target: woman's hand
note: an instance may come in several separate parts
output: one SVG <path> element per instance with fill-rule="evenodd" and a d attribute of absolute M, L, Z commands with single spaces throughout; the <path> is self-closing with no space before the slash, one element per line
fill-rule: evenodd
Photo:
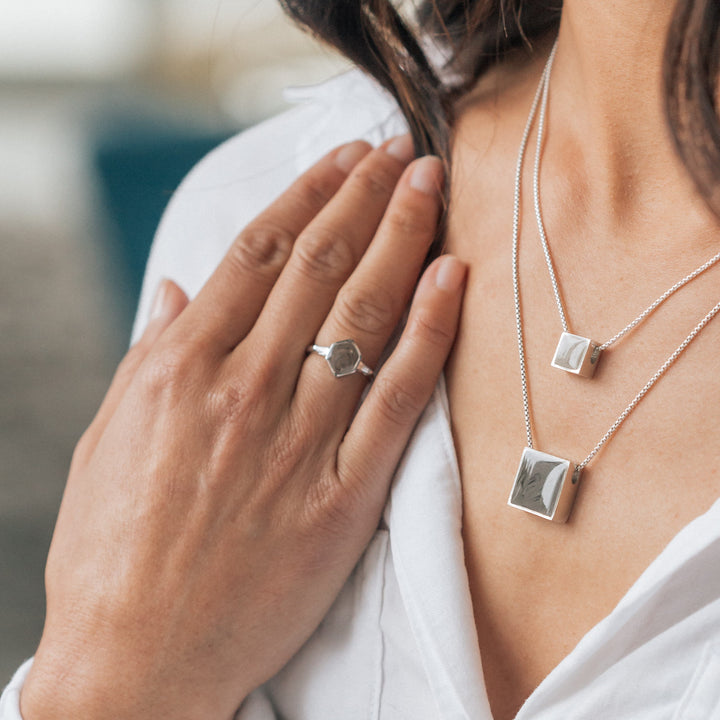
<path fill-rule="evenodd" d="M 411 161 L 410 139 L 402 136 L 377 151 L 358 141 L 327 155 L 242 232 L 196 299 L 189 303 L 178 287 L 166 280 L 145 334 L 123 361 L 99 413 L 77 446 L 46 569 L 47 621 L 35 661 L 21 698 L 25 720 L 230 719 L 246 695 L 280 669 L 317 627 L 376 529 L 396 464 L 442 368 L 456 331 L 466 268 L 449 256 L 434 262 L 419 282 L 403 336 L 354 416 L 366 379 L 360 374 L 335 379 L 323 358 L 306 354 L 307 345 L 353 338 L 373 368 L 409 301 L 436 228 L 440 208 L 441 164 L 435 157 Z"/>

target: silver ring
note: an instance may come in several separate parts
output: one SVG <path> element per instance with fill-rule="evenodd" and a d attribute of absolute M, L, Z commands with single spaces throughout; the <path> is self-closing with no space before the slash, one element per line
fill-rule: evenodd
<path fill-rule="evenodd" d="M 329 347 L 313 344 L 307 348 L 306 352 L 317 354 L 325 358 L 334 376 L 339 378 L 358 372 L 369 378 L 373 376 L 373 370 L 364 363 L 357 343 L 352 338 L 332 343 Z"/>

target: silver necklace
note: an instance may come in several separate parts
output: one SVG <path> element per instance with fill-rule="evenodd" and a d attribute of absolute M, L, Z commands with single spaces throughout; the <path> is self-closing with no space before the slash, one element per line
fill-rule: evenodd
<path fill-rule="evenodd" d="M 527 445 L 522 454 L 519 466 L 508 501 L 509 505 L 546 519 L 563 523 L 569 517 L 576 495 L 582 471 L 606 444 L 649 391 L 673 364 L 693 340 L 720 310 L 720 303 L 716 304 L 695 327 L 635 396 L 583 461 L 577 464 L 561 457 L 542 452 L 534 448 L 520 299 L 518 250 L 519 241 L 521 181 L 524 157 L 531 128 L 540 99 L 546 85 L 550 66 L 555 53 L 554 46 L 535 95 L 518 154 L 516 169 L 514 193 L 512 262 L 515 311 Z"/>
<path fill-rule="evenodd" d="M 540 166 L 545 128 L 545 120 L 547 111 L 550 77 L 556 49 L 555 44 L 549 57 L 538 88 L 538 95 L 541 99 L 532 108 L 528 123 L 531 127 L 539 106 L 537 137 L 533 176 L 533 191 L 535 216 L 555 300 L 563 331 L 560 337 L 551 365 L 554 367 L 579 376 L 589 378 L 593 376 L 602 352 L 621 339 L 642 322 L 672 295 L 698 276 L 720 261 L 720 252 L 680 280 L 667 290 L 634 319 L 607 341 L 601 344 L 591 339 L 571 332 L 550 252 L 540 206 Z"/>

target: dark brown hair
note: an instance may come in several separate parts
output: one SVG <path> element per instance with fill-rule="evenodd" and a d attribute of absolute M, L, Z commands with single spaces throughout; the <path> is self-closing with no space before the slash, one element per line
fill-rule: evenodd
<path fill-rule="evenodd" d="M 449 165 L 449 145 L 453 103 L 498 59 L 522 45 L 531 43 L 559 25 L 562 0 L 422 0 L 417 13 L 417 34 L 400 15 L 390 0 L 280 0 L 290 16 L 376 78 L 395 98 L 408 121 L 418 152 L 439 154 Z M 697 186 L 715 213 L 720 215 L 720 124 L 717 103 L 718 77 L 720 70 L 720 3 L 716 0 L 678 0 L 666 45 L 664 67 L 667 117 L 678 151 Z M 447 49 L 446 75 L 454 81 L 442 81 L 423 50 L 424 39 L 428 39 Z"/>

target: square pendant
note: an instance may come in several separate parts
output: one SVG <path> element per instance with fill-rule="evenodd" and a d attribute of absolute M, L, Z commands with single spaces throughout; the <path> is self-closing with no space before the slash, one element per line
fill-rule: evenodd
<path fill-rule="evenodd" d="M 578 487 L 580 472 L 571 461 L 525 447 L 508 502 L 511 506 L 555 522 L 565 523 L 570 513 Z"/>
<path fill-rule="evenodd" d="M 598 344 L 587 338 L 563 332 L 558 343 L 552 362 L 552 366 L 573 374 L 588 378 L 593 376 L 601 352 Z"/>

